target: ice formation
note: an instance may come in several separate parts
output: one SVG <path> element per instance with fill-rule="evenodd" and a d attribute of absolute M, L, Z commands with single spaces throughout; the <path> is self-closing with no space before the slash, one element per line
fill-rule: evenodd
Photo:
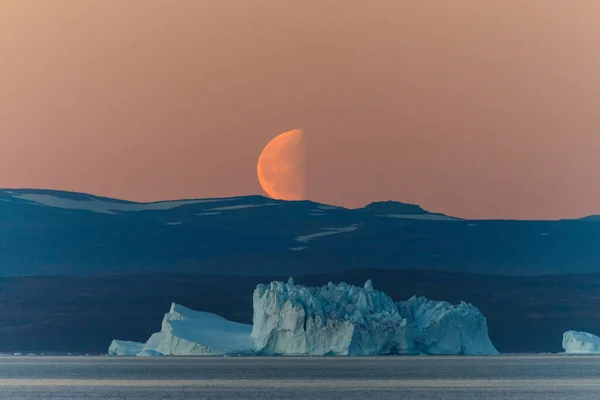
<path fill-rule="evenodd" d="M 324 287 L 314 288 L 296 285 L 291 277 L 287 284 L 280 282 L 273 282 L 268 285 L 258 285 L 253 296 L 254 313 L 252 334 L 258 352 L 267 354 L 356 355 L 369 355 L 399 353 L 407 352 L 408 346 L 406 339 L 406 322 L 400 315 L 394 303 L 386 294 L 374 290 L 370 280 L 361 288 L 343 283 L 336 285 L 330 283 Z"/>
<path fill-rule="evenodd" d="M 562 346 L 567 354 L 595 354 L 600 353 L 600 337 L 594 335 L 586 332 L 568 331 L 563 334 Z"/>
<path fill-rule="evenodd" d="M 113 340 L 108 354 L 146 356 L 169 355 L 283 354 L 288 355 L 370 355 L 422 353 L 427 354 L 465 354 L 478 355 L 498 353 L 488 337 L 486 319 L 476 307 L 466 303 L 455 305 L 446 302 L 432 301 L 422 297 L 413 297 L 407 301 L 395 303 L 385 293 L 375 290 L 369 279 L 362 288 L 343 283 L 337 285 L 330 283 L 322 287 L 296 286 L 292 278 L 286 283 L 280 282 L 258 285 L 253 295 L 253 326 L 227 320 L 215 314 L 195 311 L 173 303 L 169 312 L 164 316 L 161 331 L 152 335 L 145 344 Z"/>
<path fill-rule="evenodd" d="M 151 335 L 150 337 L 141 350 L 136 356 L 162 356 L 163 354 L 158 351 L 157 348 L 159 346 L 162 339 L 162 333 L 158 332 Z"/>
<path fill-rule="evenodd" d="M 109 347 L 108 351 L 109 355 L 128 356 L 134 356 L 138 354 L 143 348 L 145 344 L 143 343 L 135 342 L 131 341 L 113 340 Z"/>
<path fill-rule="evenodd" d="M 164 317 L 160 334 L 152 337 L 154 343 L 150 346 L 155 348 L 151 350 L 163 355 L 221 355 L 235 353 L 247 353 L 252 351 L 253 345 L 251 335 L 252 327 L 245 324 L 229 321 L 215 314 L 195 311 L 177 304 L 173 303 L 170 310 Z"/>
<path fill-rule="evenodd" d="M 456 306 L 444 301 L 433 301 L 426 298 L 414 296 L 407 301 L 396 303 L 401 315 L 407 319 L 408 324 L 412 327 L 413 341 L 413 349 L 419 353 L 454 355 L 464 354 L 475 355 L 489 355 L 498 353 L 488 336 L 487 323 L 482 313 L 473 305 L 462 302 Z"/>

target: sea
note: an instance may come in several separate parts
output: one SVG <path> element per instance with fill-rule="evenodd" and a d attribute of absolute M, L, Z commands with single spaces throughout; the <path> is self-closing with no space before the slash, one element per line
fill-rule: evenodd
<path fill-rule="evenodd" d="M 413 399 L 417 400 L 442 399 L 521 399 L 525 400 L 584 399 L 600 399 L 600 357 L 547 355 L 543 356 L 523 356 L 447 357 L 425 356 L 355 357 L 159 357 L 155 358 L 125 357 L 82 357 L 54 356 L 0 357 L 0 400 L 50 399 L 174 399 L 345 399 Z"/>

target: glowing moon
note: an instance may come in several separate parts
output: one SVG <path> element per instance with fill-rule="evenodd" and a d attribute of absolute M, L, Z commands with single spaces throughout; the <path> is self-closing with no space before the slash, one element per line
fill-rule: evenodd
<path fill-rule="evenodd" d="M 264 191 L 271 197 L 275 199 L 288 200 L 301 200 L 306 198 L 305 148 L 302 130 L 297 129 L 282 133 L 270 141 L 263 150 L 259 158 L 257 166 L 257 173 L 260 184 Z"/>

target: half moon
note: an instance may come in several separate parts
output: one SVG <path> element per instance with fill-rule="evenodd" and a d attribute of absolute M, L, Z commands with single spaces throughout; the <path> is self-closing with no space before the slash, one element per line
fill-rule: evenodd
<path fill-rule="evenodd" d="M 299 129 L 295 129 L 283 133 L 277 136 L 266 145 L 259 157 L 257 167 L 257 173 L 259 182 L 263 190 L 271 197 L 275 199 L 288 200 L 302 200 L 306 198 L 305 148 L 303 135 L 303 131 Z"/>

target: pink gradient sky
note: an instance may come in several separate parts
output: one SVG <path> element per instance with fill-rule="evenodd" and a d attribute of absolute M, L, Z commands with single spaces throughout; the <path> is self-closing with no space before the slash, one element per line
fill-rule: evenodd
<path fill-rule="evenodd" d="M 279 132 L 303 127 L 307 139 L 308 189 L 312 200 L 352 207 L 387 199 L 417 203 L 428 209 L 464 217 L 499 218 L 558 218 L 600 213 L 600 0 L 529 0 L 300 0 L 0 0 L 0 187 L 57 188 L 137 200 L 227 196 L 261 193 L 256 176 L 256 162 L 263 146 Z"/>

